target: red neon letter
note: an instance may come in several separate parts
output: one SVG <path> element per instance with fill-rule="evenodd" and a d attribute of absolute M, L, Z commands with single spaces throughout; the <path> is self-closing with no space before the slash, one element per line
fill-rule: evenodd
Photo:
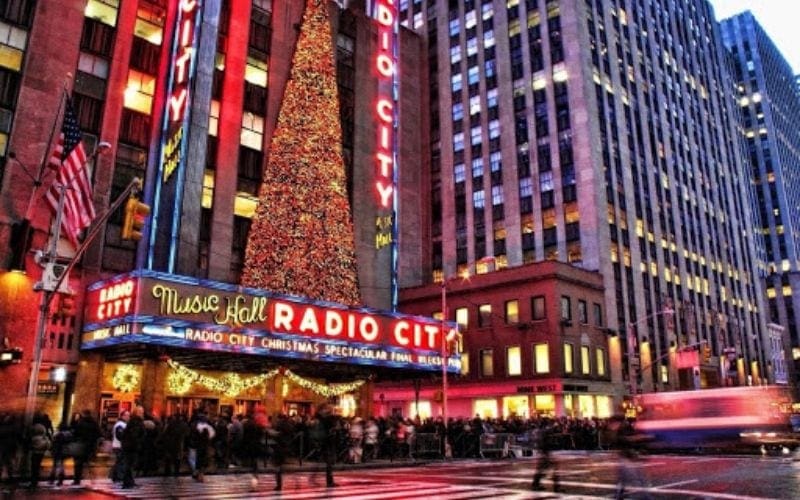
<path fill-rule="evenodd" d="M 187 90 L 184 88 L 177 93 L 171 96 L 169 102 L 171 113 L 171 118 L 173 122 L 179 121 L 182 117 L 182 114 L 186 100 L 187 94 Z"/>
<path fill-rule="evenodd" d="M 394 64 L 390 56 L 383 54 L 379 54 L 376 59 L 376 67 L 379 73 L 384 77 L 389 78 L 392 76 L 394 69 Z"/>

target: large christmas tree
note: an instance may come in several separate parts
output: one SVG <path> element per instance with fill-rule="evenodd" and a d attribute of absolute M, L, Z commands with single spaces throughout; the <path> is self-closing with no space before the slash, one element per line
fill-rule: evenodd
<path fill-rule="evenodd" d="M 258 206 L 251 226 L 241 281 L 243 285 L 289 294 L 353 305 L 361 304 L 358 286 L 353 231 L 346 188 L 346 175 L 341 149 L 341 129 L 331 29 L 327 11 L 328 1 L 307 0 L 305 10 L 287 85 L 260 190 Z"/>

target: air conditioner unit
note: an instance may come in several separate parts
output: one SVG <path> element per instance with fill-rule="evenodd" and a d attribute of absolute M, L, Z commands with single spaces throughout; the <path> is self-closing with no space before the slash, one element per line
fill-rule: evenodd
<path fill-rule="evenodd" d="M 37 283 L 38 287 L 34 287 L 39 289 L 51 292 L 55 292 L 72 295 L 73 291 L 69 287 L 69 278 L 65 277 L 60 286 L 56 289 L 58 282 L 61 277 L 67 270 L 67 265 L 54 262 L 47 262 L 44 268 L 41 282 Z"/>

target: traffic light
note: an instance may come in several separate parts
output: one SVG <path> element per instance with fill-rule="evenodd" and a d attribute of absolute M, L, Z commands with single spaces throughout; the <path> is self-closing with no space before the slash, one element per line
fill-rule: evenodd
<path fill-rule="evenodd" d="M 22 358 L 22 349 L 17 347 L 13 348 L 6 348 L 0 351 L 0 365 L 17 364 L 21 362 Z"/>
<path fill-rule="evenodd" d="M 128 240 L 139 241 L 142 237 L 142 230 L 144 227 L 146 219 L 150 212 L 150 206 L 142 202 L 134 196 L 131 196 L 126 203 L 124 211 L 124 216 L 121 235 L 122 240 Z"/>

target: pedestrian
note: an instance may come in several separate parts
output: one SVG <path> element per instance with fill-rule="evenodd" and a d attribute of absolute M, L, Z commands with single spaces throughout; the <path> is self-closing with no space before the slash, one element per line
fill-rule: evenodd
<path fill-rule="evenodd" d="M 133 488 L 137 486 L 134 480 L 133 472 L 138 462 L 146 432 L 144 424 L 144 408 L 141 406 L 136 406 L 132 411 L 126 426 L 121 437 L 121 443 L 123 462 L 123 467 L 122 488 L 127 489 Z"/>
<path fill-rule="evenodd" d="M 199 482 L 204 482 L 204 472 L 208 465 L 208 449 L 211 441 L 215 435 L 214 427 L 210 424 L 204 411 L 198 411 L 194 414 L 192 422 L 190 422 L 189 447 L 189 461 L 192 477 Z"/>
<path fill-rule="evenodd" d="M 30 475 L 30 482 L 29 489 L 34 490 L 37 488 L 41 470 L 41 464 L 45 454 L 50 449 L 51 441 L 47 433 L 46 427 L 41 423 L 34 423 L 31 427 L 29 441 L 29 447 L 31 464 Z"/>
<path fill-rule="evenodd" d="M 552 451 L 554 444 L 553 426 L 551 422 L 547 421 L 543 421 L 535 433 L 535 440 L 538 450 L 537 468 L 534 474 L 532 486 L 532 490 L 542 490 L 541 481 L 549 470 L 552 470 L 552 475 L 553 489 L 556 493 L 560 490 L 557 465 L 552 455 Z"/>
<path fill-rule="evenodd" d="M 48 481 L 51 485 L 55 482 L 57 486 L 62 486 L 65 475 L 64 463 L 66 456 L 67 446 L 72 440 L 72 432 L 66 422 L 61 422 L 53 437 L 51 448 L 51 454 L 53 463 Z"/>
<path fill-rule="evenodd" d="M 190 432 L 189 425 L 184 414 L 175 414 L 169 417 L 165 426 L 159 437 L 158 446 L 161 451 L 164 462 L 164 474 L 167 476 L 178 476 L 181 468 L 181 463 L 183 458 L 185 442 Z"/>
<path fill-rule="evenodd" d="M 20 421 L 17 414 L 10 412 L 0 412 L 0 479 L 2 479 L 5 472 L 5 480 L 10 482 L 14 480 L 16 467 L 16 457 L 21 436 Z"/>
<path fill-rule="evenodd" d="M 110 471 L 110 477 L 114 483 L 121 483 L 123 478 L 123 461 L 122 438 L 125 428 L 130 417 L 130 411 L 124 409 L 112 428 L 112 450 L 115 457 L 115 461 Z"/>
<path fill-rule="evenodd" d="M 275 469 L 275 478 L 276 482 L 275 491 L 280 491 L 282 488 L 283 467 L 287 459 L 292 438 L 294 434 L 294 426 L 287 416 L 279 413 L 273 421 L 273 426 L 266 430 L 273 442 L 272 449 L 272 458 Z"/>
<path fill-rule="evenodd" d="M 74 474 L 73 485 L 80 485 L 83 475 L 84 467 L 92 458 L 96 450 L 97 443 L 101 435 L 99 425 L 89 409 L 84 409 L 74 422 L 71 430 L 73 435 L 73 446 Z"/>
<path fill-rule="evenodd" d="M 322 456 L 325 463 L 326 479 L 326 486 L 330 488 L 338 486 L 334 481 L 333 470 L 337 455 L 338 441 L 339 420 L 331 404 L 327 403 L 323 403 L 318 408 L 316 414 Z"/>
<path fill-rule="evenodd" d="M 265 454 L 264 444 L 266 440 L 265 435 L 265 431 L 266 427 L 259 424 L 259 422 L 251 412 L 244 419 L 242 423 L 242 433 L 240 449 L 243 465 L 248 466 L 255 475 L 258 471 L 258 459 Z"/>
<path fill-rule="evenodd" d="M 640 459 L 640 447 L 645 440 L 645 436 L 637 433 L 632 422 L 622 416 L 614 416 L 610 425 L 616 436 L 615 443 L 620 457 L 616 490 L 614 498 L 620 500 L 626 497 L 628 487 L 645 488 L 647 482 L 640 472 L 640 468 L 637 463 Z M 651 498 L 645 492 L 639 498 Z"/>
<path fill-rule="evenodd" d="M 379 428 L 376 422 L 373 418 L 369 418 L 364 429 L 364 448 L 362 457 L 363 461 L 372 460 L 377 458 L 379 432 Z"/>

